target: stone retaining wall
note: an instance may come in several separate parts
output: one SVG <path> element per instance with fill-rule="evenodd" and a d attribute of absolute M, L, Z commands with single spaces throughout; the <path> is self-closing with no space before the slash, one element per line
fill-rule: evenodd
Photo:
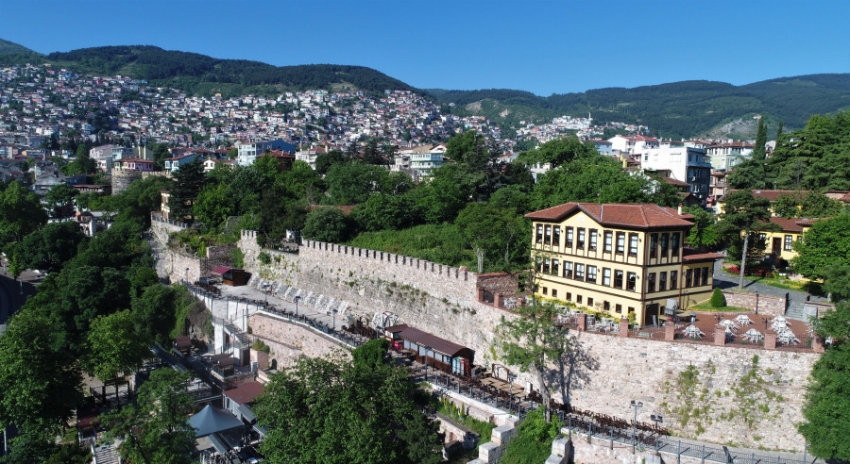
<path fill-rule="evenodd" d="M 633 417 L 628 403 L 634 398 L 645 403 L 638 416 L 638 421 L 649 422 L 650 414 L 664 414 L 666 426 L 676 435 L 749 447 L 800 451 L 804 442 L 793 425 L 802 420 L 801 410 L 807 378 L 818 354 L 695 344 L 573 332 L 575 350 L 565 365 L 565 375 L 569 380 L 566 392 L 574 407 L 626 419 Z M 346 302 L 345 309 L 349 314 L 371 316 L 376 313 L 391 312 L 398 316 L 398 321 L 471 348 L 475 351 L 475 363 L 489 367 L 494 360 L 492 348 L 496 329 L 502 317 L 512 317 L 510 313 L 476 301 L 477 276 L 473 273 L 393 254 L 317 242 L 307 242 L 298 255 L 284 255 L 275 271 L 298 287 Z M 246 268 L 267 272 L 247 257 L 260 253 L 255 238 L 244 235 L 239 245 L 246 254 Z M 520 374 L 517 385 L 538 381 L 527 374 Z M 696 377 L 696 385 L 686 386 L 682 376 Z M 755 374 L 751 374 L 755 355 L 759 357 Z M 760 312 L 769 311 L 759 302 Z M 769 412 L 760 412 L 759 407 L 767 407 Z M 683 420 L 686 411 L 690 420 Z"/>
<path fill-rule="evenodd" d="M 249 324 L 253 336 L 259 338 L 270 347 L 269 362 L 276 359 L 278 370 L 293 366 L 301 357 L 315 358 L 338 354 L 350 358 L 350 351 L 341 347 L 336 341 L 300 325 L 288 323 L 279 319 L 260 313 L 249 315 Z"/>
<path fill-rule="evenodd" d="M 753 310 L 758 314 L 769 315 L 774 316 L 785 315 L 787 306 L 787 299 L 785 298 L 755 293 L 751 293 L 730 291 L 722 291 L 726 301 L 726 305 L 747 308 Z"/>

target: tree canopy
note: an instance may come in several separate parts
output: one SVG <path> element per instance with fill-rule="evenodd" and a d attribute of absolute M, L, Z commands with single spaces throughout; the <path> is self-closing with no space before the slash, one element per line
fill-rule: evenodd
<path fill-rule="evenodd" d="M 428 403 L 404 367 L 393 366 L 384 361 L 385 346 L 371 343 L 355 350 L 354 361 L 336 358 L 303 359 L 285 372 L 275 374 L 258 400 L 255 410 L 259 423 L 269 431 L 260 449 L 269 463 L 353 463 L 439 463 L 442 459 L 442 438 L 438 431 L 438 425 L 428 417 Z"/>

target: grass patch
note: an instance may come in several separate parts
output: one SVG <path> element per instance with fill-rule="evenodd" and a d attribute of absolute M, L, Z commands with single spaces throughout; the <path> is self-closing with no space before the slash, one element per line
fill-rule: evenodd
<path fill-rule="evenodd" d="M 747 308 L 732 306 L 728 306 L 714 307 L 708 302 L 698 304 L 689 306 L 687 310 L 697 310 L 707 312 L 752 312 L 752 310 Z"/>
<path fill-rule="evenodd" d="M 544 462 L 550 456 L 552 443 L 559 434 L 562 424 L 555 416 L 549 424 L 544 420 L 543 407 L 529 413 L 524 421 L 520 424 L 517 435 L 507 446 L 505 452 L 500 461 L 501 464 L 538 464 Z"/>
<path fill-rule="evenodd" d="M 447 398 L 444 397 L 440 402 L 437 411 L 452 420 L 474 431 L 480 436 L 479 445 L 485 443 L 490 442 L 492 437 L 492 431 L 496 426 L 488 422 L 481 421 L 469 416 L 467 412 L 453 403 Z"/>
<path fill-rule="evenodd" d="M 796 280 L 778 277 L 763 277 L 752 275 L 750 276 L 745 276 L 745 280 L 770 286 L 777 288 L 788 290 L 808 292 L 810 289 L 816 290 L 817 285 L 813 285 L 812 282 Z M 728 275 L 738 279 L 740 275 L 729 271 L 724 268 L 723 272 Z"/>

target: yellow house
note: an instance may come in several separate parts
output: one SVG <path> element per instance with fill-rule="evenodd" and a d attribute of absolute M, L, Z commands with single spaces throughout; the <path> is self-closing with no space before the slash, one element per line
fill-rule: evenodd
<path fill-rule="evenodd" d="M 780 258 L 790 262 L 791 259 L 797 256 L 797 252 L 793 250 L 793 243 L 802 240 L 803 236 L 817 219 L 799 218 L 788 219 L 779 217 L 771 217 L 770 222 L 780 226 L 782 230 L 773 232 L 767 231 L 760 233 L 760 238 L 764 239 L 766 245 L 765 254 L 769 257 Z"/>
<path fill-rule="evenodd" d="M 634 313 L 637 324 L 648 325 L 663 319 L 675 310 L 708 300 L 711 296 L 713 267 L 720 255 L 713 253 L 697 253 L 684 247 L 684 239 L 692 225 L 692 216 L 675 209 L 649 204 L 619 204 L 568 203 L 530 213 L 524 216 L 532 221 L 532 261 L 537 266 L 535 296 L 564 301 L 606 313 L 618 318 Z"/>

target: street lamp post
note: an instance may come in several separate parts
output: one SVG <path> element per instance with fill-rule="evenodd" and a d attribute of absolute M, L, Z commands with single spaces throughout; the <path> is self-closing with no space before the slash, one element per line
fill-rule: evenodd
<path fill-rule="evenodd" d="M 333 327 L 332 329 L 335 333 L 335 318 L 338 311 L 337 309 L 333 309 L 332 311 L 333 317 Z"/>
<path fill-rule="evenodd" d="M 188 286 L 189 281 L 188 280 L 188 273 L 189 269 L 187 266 L 185 269 L 184 280 L 184 281 Z"/>
<path fill-rule="evenodd" d="M 298 304 L 301 298 L 300 296 L 295 296 L 294 298 L 295 308 L 296 310 L 295 315 L 298 316 Z"/>
<path fill-rule="evenodd" d="M 651 415 L 651 419 L 654 423 L 655 421 L 656 430 L 660 429 L 659 428 L 659 423 L 663 422 L 663 417 L 664 416 L 652 414 L 654 415 Z"/>
<path fill-rule="evenodd" d="M 630 406 L 634 409 L 633 433 L 633 444 L 636 444 L 636 427 L 638 410 L 643 406 L 642 402 L 631 400 Z"/>

